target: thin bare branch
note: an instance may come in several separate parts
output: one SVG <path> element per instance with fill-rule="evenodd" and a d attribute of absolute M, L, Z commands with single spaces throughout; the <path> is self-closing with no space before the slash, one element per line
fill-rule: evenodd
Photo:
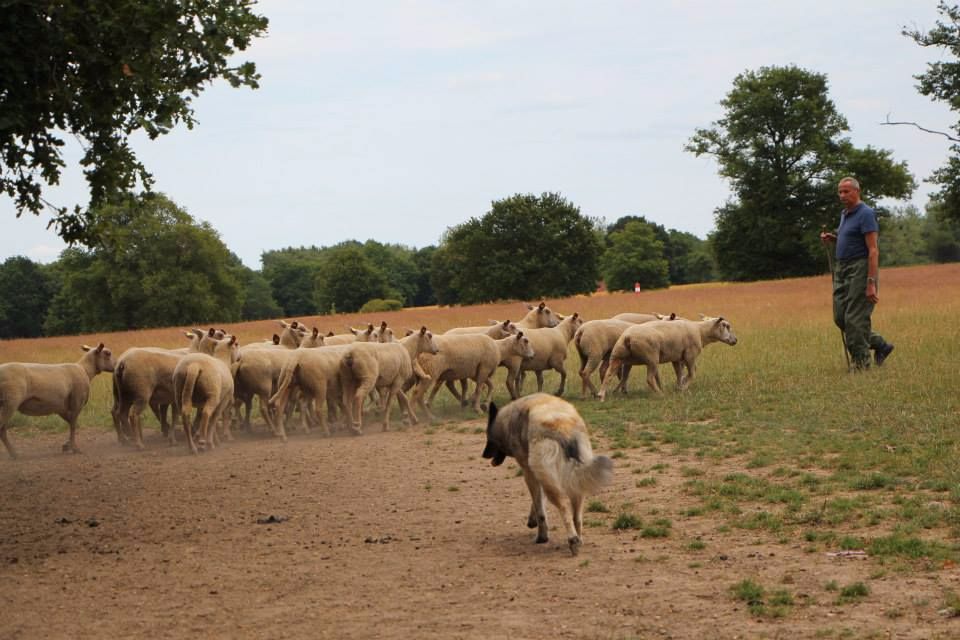
<path fill-rule="evenodd" d="M 926 128 L 914 122 L 904 122 L 890 121 L 888 113 L 886 121 L 879 124 L 884 125 L 909 125 L 928 133 L 944 136 L 951 141 L 960 143 L 960 138 L 955 137 L 947 133 Z"/>

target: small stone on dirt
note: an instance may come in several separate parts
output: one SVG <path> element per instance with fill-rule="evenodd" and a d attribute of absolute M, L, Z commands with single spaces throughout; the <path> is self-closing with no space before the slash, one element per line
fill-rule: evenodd
<path fill-rule="evenodd" d="M 256 520 L 257 524 L 272 524 L 281 523 L 289 519 L 285 516 L 271 515 L 265 518 L 260 518 Z"/>

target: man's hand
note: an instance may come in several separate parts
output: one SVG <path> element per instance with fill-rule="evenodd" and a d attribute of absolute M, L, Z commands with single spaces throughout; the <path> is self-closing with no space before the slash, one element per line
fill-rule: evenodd
<path fill-rule="evenodd" d="M 876 305 L 879 301 L 878 289 L 876 283 L 873 279 L 868 279 L 866 287 L 866 297 L 870 303 Z"/>
<path fill-rule="evenodd" d="M 820 239 L 823 245 L 827 245 L 836 242 L 836 234 L 825 231 L 820 232 Z"/>

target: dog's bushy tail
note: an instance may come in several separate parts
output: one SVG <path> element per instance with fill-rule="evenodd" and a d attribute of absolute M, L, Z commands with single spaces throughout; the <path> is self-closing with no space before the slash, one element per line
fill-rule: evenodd
<path fill-rule="evenodd" d="M 608 456 L 594 456 L 587 433 L 576 433 L 568 443 L 552 439 L 543 440 L 531 447 L 529 458 L 530 466 L 542 481 L 548 478 L 552 480 L 551 484 L 560 488 L 568 495 L 577 495 L 584 496 L 593 494 L 611 482 L 613 477 L 613 462 Z"/>

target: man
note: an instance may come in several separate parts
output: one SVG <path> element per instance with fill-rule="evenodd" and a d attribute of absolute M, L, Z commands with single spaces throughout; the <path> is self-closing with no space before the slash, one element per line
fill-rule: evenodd
<path fill-rule="evenodd" d="M 839 198 L 844 207 L 836 234 L 824 231 L 820 235 L 821 242 L 829 248 L 830 243 L 836 242 L 836 261 L 833 276 L 833 302 L 834 322 L 843 332 L 846 350 L 851 354 L 852 370 L 864 370 L 870 367 L 870 349 L 874 350 L 875 363 L 880 367 L 895 347 L 871 330 L 871 314 L 879 301 L 878 288 L 879 255 L 878 240 L 878 224 L 875 211 L 860 200 L 860 186 L 857 180 L 851 177 L 843 177 L 838 186 Z"/>

